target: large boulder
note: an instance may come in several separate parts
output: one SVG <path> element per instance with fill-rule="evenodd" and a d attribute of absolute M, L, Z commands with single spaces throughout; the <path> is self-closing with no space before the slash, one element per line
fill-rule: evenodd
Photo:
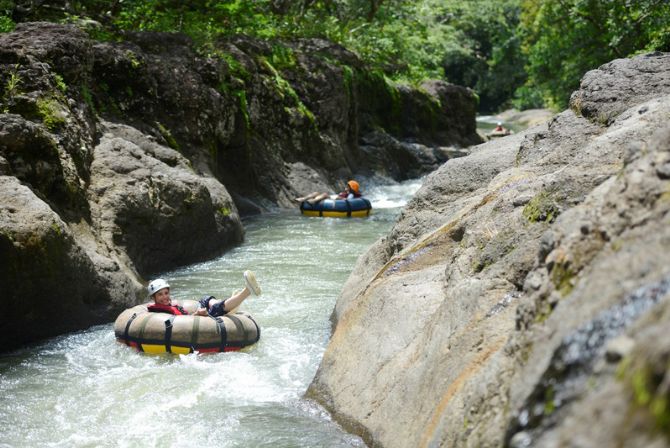
<path fill-rule="evenodd" d="M 323 403 L 346 428 L 363 436 L 369 445 L 388 447 L 423 446 L 667 446 L 668 355 L 670 343 L 658 336 L 670 326 L 670 237 L 668 192 L 670 188 L 670 89 L 664 81 L 670 68 L 670 54 L 652 54 L 612 63 L 585 76 L 581 89 L 572 98 L 583 100 L 542 126 L 474 148 L 470 156 L 449 161 L 429 176 L 390 233 L 361 256 L 334 309 L 335 330 L 307 395 Z M 592 80 L 606 78 L 618 96 L 616 103 L 591 91 Z M 572 111 L 583 111 L 589 97 L 589 112 L 584 117 Z"/>
<path fill-rule="evenodd" d="M 129 126 L 100 121 L 94 100 L 95 61 L 99 54 L 88 36 L 73 27 L 46 23 L 20 24 L 14 32 L 0 34 L 0 79 L 4 88 L 0 103 L 0 194 L 3 198 L 0 209 L 1 260 L 0 282 L 4 285 L 0 294 L 0 305 L 13 311 L 0 327 L 5 343 L 1 350 L 11 349 L 23 343 L 112 320 L 119 311 L 146 298 L 143 286 L 147 275 L 194 261 L 210 258 L 242 240 L 243 231 L 237 210 L 226 188 L 212 176 L 194 171 L 190 161 L 171 148 L 163 135 L 156 139 Z M 132 74 L 125 73 L 126 80 L 133 79 Z"/>
<path fill-rule="evenodd" d="M 25 342 L 84 328 L 93 324 L 107 322 L 115 316 L 118 311 L 136 301 L 137 286 L 126 275 L 118 275 L 119 265 L 105 268 L 103 260 L 92 260 L 79 244 L 72 230 L 59 216 L 28 187 L 12 176 L 0 175 L 0 251 L 2 258 L 0 265 L 0 303 L 5 311 L 5 315 L 0 326 L 0 336 L 3 341 L 3 349 L 15 348 Z"/>
<path fill-rule="evenodd" d="M 235 205 L 224 187 L 213 178 L 205 178 L 194 173 L 188 160 L 172 149 L 162 146 L 132 127 L 103 122 L 104 133 L 94 151 L 89 190 L 93 224 L 102 238 L 111 246 L 120 248 L 125 252 L 139 273 L 145 276 L 182 264 L 209 259 L 242 240 L 243 232 Z"/>

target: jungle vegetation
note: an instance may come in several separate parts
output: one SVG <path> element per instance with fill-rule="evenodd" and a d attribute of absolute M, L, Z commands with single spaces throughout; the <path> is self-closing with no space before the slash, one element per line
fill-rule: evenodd
<path fill-rule="evenodd" d="M 98 38 L 122 38 L 123 30 L 145 30 L 181 32 L 189 35 L 204 53 L 219 38 L 239 34 L 265 39 L 288 39 L 300 37 L 322 37 L 337 42 L 358 53 L 365 61 L 395 80 L 415 83 L 427 78 L 439 78 L 472 88 L 480 97 L 480 112 L 491 112 L 512 106 L 521 109 L 537 107 L 565 108 L 572 92 L 585 72 L 613 59 L 653 51 L 670 51 L 670 3 L 666 0 L 221 0 L 192 0 L 187 2 L 176 0 L 0 0 L 0 32 L 10 31 L 18 22 L 40 20 L 101 24 L 94 29 Z"/>

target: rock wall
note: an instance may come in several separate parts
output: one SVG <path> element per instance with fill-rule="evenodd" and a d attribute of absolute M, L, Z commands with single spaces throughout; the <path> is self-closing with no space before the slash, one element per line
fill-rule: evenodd
<path fill-rule="evenodd" d="M 398 88 L 364 66 L 353 53 L 326 41 L 265 42 L 239 37 L 197 51 L 184 35 L 158 33 L 128 33 L 121 42 L 100 42 L 73 26 L 43 22 L 19 24 L 13 32 L 0 34 L 0 286 L 0 305 L 13 311 L 0 325 L 1 351 L 30 341 L 112 320 L 121 309 L 145 298 L 142 286 L 153 273 L 216 256 L 244 239 L 240 215 L 279 206 L 294 206 L 292 198 L 307 191 L 337 188 L 346 179 L 359 175 L 401 179 L 430 171 L 469 144 L 479 141 L 475 131 L 475 98 L 470 90 L 437 82 L 428 89 Z"/>
<path fill-rule="evenodd" d="M 460 447 L 669 446 L 670 350 L 670 194 L 670 54 L 657 53 L 612 62 L 586 74 L 571 100 L 571 108 L 544 125 L 476 147 L 468 157 L 450 160 L 429 176 L 391 231 L 360 258 L 334 309 L 335 330 L 307 395 L 323 403 L 346 428 L 363 436 L 369 446 L 392 447 L 456 446 Z"/>

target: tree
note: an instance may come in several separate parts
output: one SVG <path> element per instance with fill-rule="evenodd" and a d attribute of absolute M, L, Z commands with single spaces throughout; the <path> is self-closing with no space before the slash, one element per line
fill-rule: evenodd
<path fill-rule="evenodd" d="M 444 76 L 451 82 L 473 88 L 480 96 L 480 110 L 489 112 L 494 111 L 507 104 L 514 91 L 526 81 L 526 75 L 524 70 L 525 60 L 517 33 L 520 11 L 519 0 L 492 1 L 488 0 L 479 0 L 467 2 L 443 1 L 442 20 L 450 25 L 453 31 L 452 43 L 443 57 Z"/>
<path fill-rule="evenodd" d="M 566 108 L 571 92 L 578 88 L 580 79 L 585 72 L 613 59 L 631 56 L 637 53 L 656 50 L 670 51 L 670 2 L 662 0 L 524 0 L 520 30 L 528 60 L 529 84 L 540 90 L 549 104 L 557 108 Z"/>

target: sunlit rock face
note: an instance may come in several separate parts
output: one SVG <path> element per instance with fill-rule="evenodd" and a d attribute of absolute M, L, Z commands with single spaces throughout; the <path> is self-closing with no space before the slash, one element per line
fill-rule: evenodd
<path fill-rule="evenodd" d="M 308 394 L 325 405 L 345 427 L 363 436 L 370 446 L 396 447 L 419 446 L 525 447 L 602 446 L 668 446 L 668 395 L 670 339 L 665 336 L 670 328 L 670 164 L 670 54 L 657 53 L 612 62 L 587 74 L 572 98 L 571 109 L 526 132 L 479 145 L 467 157 L 450 160 L 428 178 L 392 230 L 360 258 L 333 311 L 334 333 Z"/>

